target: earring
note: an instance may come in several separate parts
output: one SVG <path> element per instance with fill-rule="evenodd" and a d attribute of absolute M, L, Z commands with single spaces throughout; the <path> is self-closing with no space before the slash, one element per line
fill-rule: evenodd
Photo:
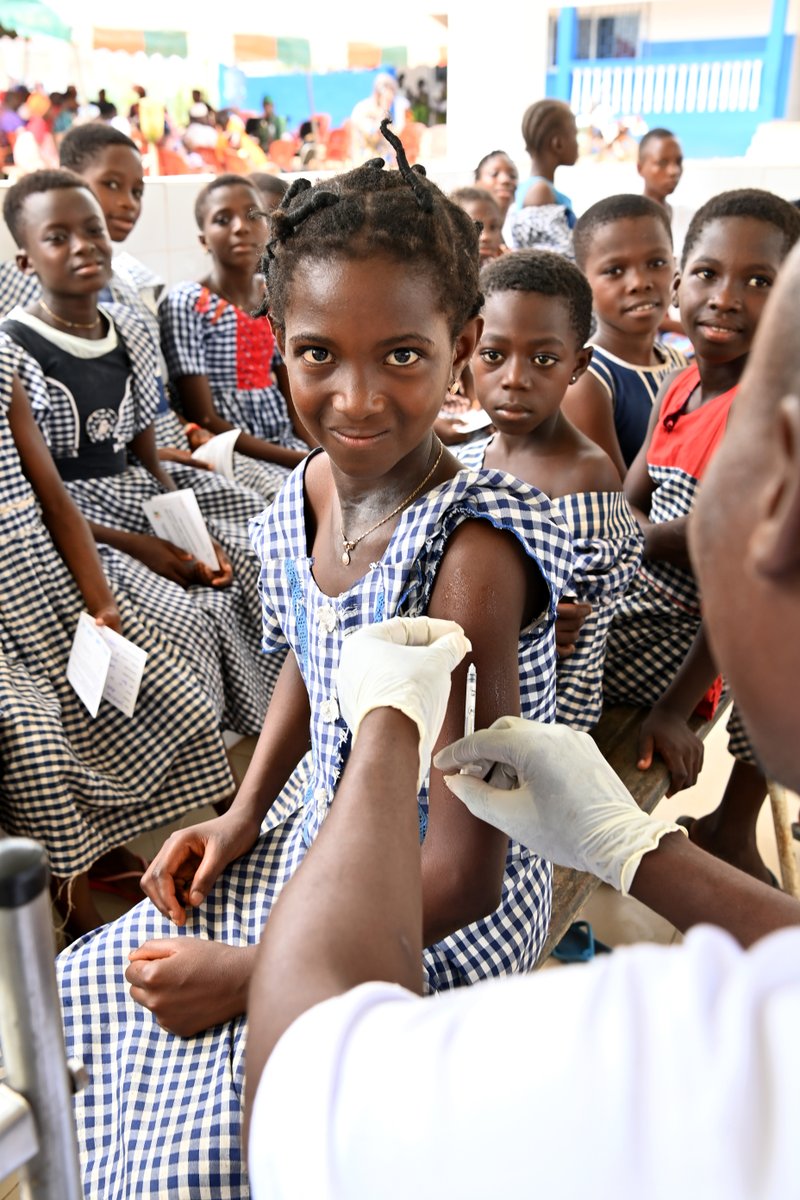
<path fill-rule="evenodd" d="M 460 379 L 454 379 L 449 386 L 448 391 L 451 396 L 456 396 L 458 393 L 460 385 Z"/>
<path fill-rule="evenodd" d="M 574 384 L 575 383 L 577 379 L 577 375 L 573 374 L 570 379 L 570 384 Z"/>

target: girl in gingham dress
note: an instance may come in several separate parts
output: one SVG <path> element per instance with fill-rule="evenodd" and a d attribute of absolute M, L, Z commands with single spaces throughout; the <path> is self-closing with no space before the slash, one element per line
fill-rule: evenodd
<path fill-rule="evenodd" d="M 688 558 L 685 528 L 698 486 L 721 441 L 762 309 L 783 260 L 800 234 L 800 212 L 773 194 L 749 188 L 715 196 L 695 214 L 685 238 L 678 294 L 682 321 L 695 348 L 696 362 L 666 384 L 653 412 L 647 439 L 626 477 L 625 492 L 639 514 L 646 540 L 642 568 L 616 614 L 609 637 L 604 684 L 609 700 L 653 706 L 641 727 L 638 750 L 639 769 L 648 768 L 658 751 L 669 767 L 673 792 L 693 784 L 702 761 L 702 746 L 686 722 L 703 699 L 702 715 L 712 714 L 722 690 L 702 623 L 702 604 Z M 767 882 L 771 877 L 756 848 L 755 825 L 767 788 L 735 703 L 729 725 L 729 749 L 736 760 L 722 800 L 716 812 L 691 823 L 690 836 L 705 848 Z"/>
<path fill-rule="evenodd" d="M 472 468 L 491 467 L 507 471 L 546 492 L 571 531 L 576 565 L 559 610 L 559 619 L 574 624 L 592 607 L 557 667 L 557 721 L 585 731 L 596 725 L 602 711 L 602 680 L 606 638 L 614 612 L 640 562 L 642 539 L 636 520 L 620 488 L 620 479 L 607 454 L 567 422 L 560 407 L 568 387 L 583 375 L 592 352 L 584 347 L 591 327 L 592 294 L 584 275 L 562 256 L 544 251 L 526 250 L 508 256 L 484 268 L 480 281 L 485 296 L 483 332 L 472 366 L 477 396 L 498 431 L 493 436 L 468 443 L 458 450 L 459 459 Z"/>
<path fill-rule="evenodd" d="M 234 568 L 218 546 L 221 568 L 216 573 L 151 533 L 141 503 L 176 486 L 157 460 L 151 423 L 157 402 L 152 345 L 147 330 L 130 310 L 113 305 L 98 309 L 95 296 L 109 276 L 109 245 L 97 203 L 86 185 L 67 172 L 38 172 L 26 177 L 6 194 L 4 211 L 22 245 L 22 264 L 38 273 L 43 294 L 29 309 L 14 309 L 0 329 L 21 348 L 17 369 L 52 454 L 75 502 L 90 522 L 98 542 L 122 551 L 109 566 L 114 584 L 124 587 L 184 655 L 187 666 L 195 670 L 213 695 L 224 727 L 246 734 L 259 730 L 278 668 L 260 652 L 260 617 L 255 559 L 238 537 L 227 545 Z"/>
<path fill-rule="evenodd" d="M 555 605 L 573 566 L 569 535 L 559 515 L 537 490 L 500 474 L 463 471 L 431 433 L 446 388 L 457 380 L 470 358 L 479 330 L 477 231 L 466 215 L 405 163 L 400 147 L 401 172 L 383 171 L 380 160 L 310 190 L 304 180 L 287 194 L 266 259 L 272 318 L 286 357 L 300 419 L 323 447 L 297 468 L 271 508 L 252 528 L 261 561 L 265 649 L 290 648 L 247 778 L 228 815 L 172 836 L 144 879 L 150 902 L 61 957 L 61 984 L 68 1044 L 87 1064 L 92 1083 L 76 1102 L 87 1196 L 246 1197 L 248 1190 L 240 1139 L 245 995 L 254 946 L 279 889 L 296 869 L 332 803 L 349 752 L 349 731 L 340 717 L 334 683 L 342 639 L 361 625 L 404 614 L 450 615 L 465 625 L 478 675 L 477 722 L 484 726 L 504 710 L 552 721 L 555 708 Z M 551 893 L 550 866 L 461 812 L 434 771 L 419 797 L 427 952 L 421 967 L 431 991 L 531 967 L 546 935 Z M 463 730 L 466 663 L 455 676 L 441 742 Z M 306 751 L 310 736 L 312 751 L 276 804 L 270 805 Z"/>
<path fill-rule="evenodd" d="M 82 932 L 101 923 L 88 892 L 85 872 L 105 853 L 146 829 L 161 825 L 204 803 L 223 798 L 233 788 L 214 707 L 191 673 L 183 669 L 173 648 L 138 613 L 124 594 L 110 592 L 90 531 L 67 494 L 36 427 L 21 388 L 13 381 L 19 352 L 7 343 L 0 345 L 0 566 L 4 582 L 0 597 L 0 755 L 0 826 L 6 834 L 35 838 L 45 846 L 56 881 L 71 884 L 60 888 L 71 932 Z M 66 667 L 79 616 L 84 609 L 131 640 L 149 655 L 132 720 L 104 701 L 93 720 L 66 679 Z"/>
<path fill-rule="evenodd" d="M 239 428 L 234 465 L 236 479 L 258 490 L 269 501 L 310 447 L 294 428 L 285 371 L 269 323 L 251 316 L 263 301 L 263 279 L 257 274 L 259 258 L 267 235 L 267 220 L 260 210 L 260 196 L 252 183 L 238 176 L 221 175 L 198 194 L 195 210 L 201 242 L 211 258 L 210 274 L 200 283 L 182 283 L 169 290 L 159 309 L 162 345 L 168 371 L 171 401 L 180 416 L 213 434 Z"/>

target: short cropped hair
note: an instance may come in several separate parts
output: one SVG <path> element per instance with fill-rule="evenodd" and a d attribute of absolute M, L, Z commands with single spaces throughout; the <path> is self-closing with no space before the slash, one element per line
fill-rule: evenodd
<path fill-rule="evenodd" d="M 211 182 L 201 189 L 196 198 L 194 209 L 195 218 L 198 228 L 202 229 L 210 196 L 217 189 L 230 186 L 244 186 L 254 193 L 256 201 L 253 207 L 258 209 L 260 200 L 257 187 L 251 176 L 244 176 L 233 173 L 225 173 L 215 177 Z"/>
<path fill-rule="evenodd" d="M 288 189 L 289 185 L 287 181 L 278 176 L 270 174 L 266 172 L 252 172 L 246 177 L 248 181 L 256 186 L 258 190 L 282 198 Z"/>
<path fill-rule="evenodd" d="M 59 149 L 59 159 L 62 167 L 80 174 L 87 164 L 96 158 L 109 146 L 125 146 L 139 155 L 140 151 L 132 139 L 112 126 L 99 122 L 90 122 L 85 124 L 73 126 L 64 136 Z"/>
<path fill-rule="evenodd" d="M 518 171 L 510 156 L 506 151 L 499 149 L 495 149 L 484 155 L 478 163 L 474 171 L 474 182 L 478 182 L 481 172 L 486 165 L 494 158 L 503 158 L 508 161 L 514 172 L 518 177 Z"/>
<path fill-rule="evenodd" d="M 592 323 L 592 291 L 587 279 L 580 269 L 563 256 L 549 251 L 529 249 L 507 254 L 487 264 L 480 274 L 481 287 L 486 297 L 506 291 L 518 291 L 535 293 L 564 300 L 568 308 L 570 321 L 580 348 L 589 340 Z"/>
<path fill-rule="evenodd" d="M 713 197 L 696 212 L 687 230 L 682 251 L 681 266 L 685 266 L 689 255 L 706 227 L 715 220 L 733 217 L 753 218 L 771 224 L 784 235 L 784 253 L 787 254 L 800 237 L 800 211 L 793 204 L 767 190 L 746 188 L 724 192 Z"/>
<path fill-rule="evenodd" d="M 25 175 L 5 193 L 3 205 L 3 216 L 17 247 L 24 247 L 24 208 L 27 198 L 34 194 L 45 193 L 55 189 L 81 188 L 93 195 L 87 183 L 78 175 L 70 171 L 59 169 L 41 169 Z"/>
<path fill-rule="evenodd" d="M 678 142 L 679 140 L 673 132 L 663 127 L 658 127 L 647 131 L 639 141 L 638 152 L 638 156 L 639 162 L 641 162 L 646 150 L 653 141 L 669 138 Z"/>
<path fill-rule="evenodd" d="M 610 196 L 594 204 L 578 219 L 573 230 L 573 246 L 577 263 L 583 269 L 588 258 L 595 234 L 599 229 L 619 220 L 650 217 L 658 221 L 663 227 L 671 247 L 672 243 L 672 233 L 668 209 L 643 195 L 630 193 Z"/>
<path fill-rule="evenodd" d="M 461 207 L 465 204 L 472 203 L 487 203 L 497 210 L 498 217 L 500 217 L 500 210 L 495 199 L 488 190 L 475 186 L 466 186 L 457 189 L 450 193 L 450 199 Z"/>
<path fill-rule="evenodd" d="M 536 102 L 528 107 L 523 116 L 522 123 L 522 134 L 527 152 L 536 156 L 543 151 L 548 141 L 556 132 L 567 116 L 572 116 L 572 110 L 566 102 L 553 99 L 545 99 Z"/>
<path fill-rule="evenodd" d="M 349 172 L 312 184 L 303 178 L 293 181 L 280 207 L 271 216 L 273 239 L 268 243 L 262 261 L 269 300 L 262 308 L 278 328 L 284 325 L 290 287 L 300 264 L 305 260 L 318 261 L 333 256 L 366 261 L 384 255 L 429 277 L 454 338 L 469 319 L 477 316 L 483 303 L 478 281 L 479 239 L 475 222 L 426 177 L 420 164 L 410 167 L 401 142 L 384 119 L 380 130 L 396 152 L 398 169 L 386 169 L 383 158 L 375 158 Z"/>

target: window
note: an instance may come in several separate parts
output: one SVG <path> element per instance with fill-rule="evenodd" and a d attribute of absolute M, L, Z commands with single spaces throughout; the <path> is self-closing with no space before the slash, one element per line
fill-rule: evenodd
<path fill-rule="evenodd" d="M 575 57 L 579 60 L 634 58 L 638 57 L 641 20 L 641 9 L 627 8 L 620 10 L 601 8 L 579 10 Z M 558 17 L 551 14 L 548 23 L 548 63 L 555 68 L 557 53 Z"/>

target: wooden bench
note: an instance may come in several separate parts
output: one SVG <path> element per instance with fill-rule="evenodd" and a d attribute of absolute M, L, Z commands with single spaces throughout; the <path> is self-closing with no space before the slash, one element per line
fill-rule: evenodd
<path fill-rule="evenodd" d="M 647 710 L 625 705 L 618 705 L 606 709 L 592 734 L 604 756 L 645 812 L 651 813 L 668 790 L 669 774 L 662 760 L 657 758 L 649 771 L 641 771 L 635 766 L 638 731 Z M 601 883 L 595 876 L 559 866 L 553 866 L 553 903 L 548 937 L 537 965 L 545 961 L 579 915 L 582 908 Z M 729 704 L 722 702 L 711 722 L 692 717 L 689 725 L 703 741 L 717 721 L 728 712 Z"/>

